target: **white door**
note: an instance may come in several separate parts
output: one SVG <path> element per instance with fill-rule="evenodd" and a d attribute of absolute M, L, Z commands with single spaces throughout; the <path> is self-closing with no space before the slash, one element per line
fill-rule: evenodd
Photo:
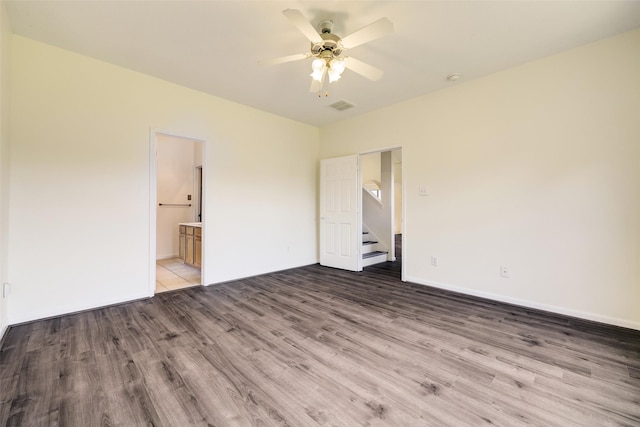
<path fill-rule="evenodd" d="M 362 242 L 359 213 L 358 168 L 358 155 L 321 160 L 320 205 L 320 265 L 354 271 L 361 271 L 360 249 Z"/>

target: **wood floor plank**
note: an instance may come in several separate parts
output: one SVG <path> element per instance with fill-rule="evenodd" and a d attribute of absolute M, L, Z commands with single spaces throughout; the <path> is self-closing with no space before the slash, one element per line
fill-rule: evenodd
<path fill-rule="evenodd" d="M 10 327 L 0 352 L 0 425 L 133 426 L 357 426 L 474 426 L 478 425 L 611 426 L 640 426 L 640 332 L 509 305 L 400 281 L 397 265 L 386 263 L 353 273 L 313 265 L 208 287 L 198 287 L 163 293 L 151 299 Z"/>

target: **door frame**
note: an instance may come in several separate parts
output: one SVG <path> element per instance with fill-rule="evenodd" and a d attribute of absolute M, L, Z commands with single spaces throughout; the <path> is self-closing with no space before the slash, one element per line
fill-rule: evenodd
<path fill-rule="evenodd" d="M 203 217 L 206 205 L 206 185 L 208 172 L 207 163 L 208 144 L 206 139 L 198 137 L 188 136 L 178 132 L 170 131 L 151 127 L 149 133 L 149 243 L 148 262 L 149 266 L 148 275 L 148 296 L 151 297 L 155 296 L 156 283 L 157 219 L 157 182 L 158 178 L 157 157 L 158 135 L 168 136 L 197 142 L 202 144 L 202 195 Z M 205 245 L 207 228 L 204 219 L 202 217 L 202 259 L 200 279 L 200 284 L 204 286 L 206 275 L 206 249 Z"/>

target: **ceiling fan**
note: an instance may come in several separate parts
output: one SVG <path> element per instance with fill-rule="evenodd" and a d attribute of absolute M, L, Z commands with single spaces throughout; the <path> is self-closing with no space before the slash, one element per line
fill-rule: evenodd
<path fill-rule="evenodd" d="M 392 32 L 393 28 L 392 22 L 386 18 L 382 18 L 343 38 L 332 33 L 334 23 L 330 20 L 323 20 L 319 25 L 320 32 L 316 31 L 312 24 L 306 20 L 300 11 L 295 9 L 285 9 L 282 14 L 311 42 L 310 52 L 306 53 L 296 54 L 259 62 L 263 65 L 272 65 L 310 58 L 315 58 L 312 62 L 312 67 L 310 92 L 317 92 L 320 97 L 322 88 L 326 86 L 327 77 L 330 83 L 338 80 L 345 69 L 349 69 L 373 81 L 380 79 L 384 71 L 351 57 L 344 55 L 345 51 L 373 40 Z"/>

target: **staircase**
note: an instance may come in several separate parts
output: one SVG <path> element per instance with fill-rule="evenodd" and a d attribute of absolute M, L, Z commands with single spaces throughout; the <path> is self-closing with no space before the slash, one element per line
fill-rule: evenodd
<path fill-rule="evenodd" d="M 362 237 L 362 266 L 364 267 L 388 261 L 387 260 L 387 256 L 388 252 L 377 240 L 370 232 L 363 228 Z"/>

